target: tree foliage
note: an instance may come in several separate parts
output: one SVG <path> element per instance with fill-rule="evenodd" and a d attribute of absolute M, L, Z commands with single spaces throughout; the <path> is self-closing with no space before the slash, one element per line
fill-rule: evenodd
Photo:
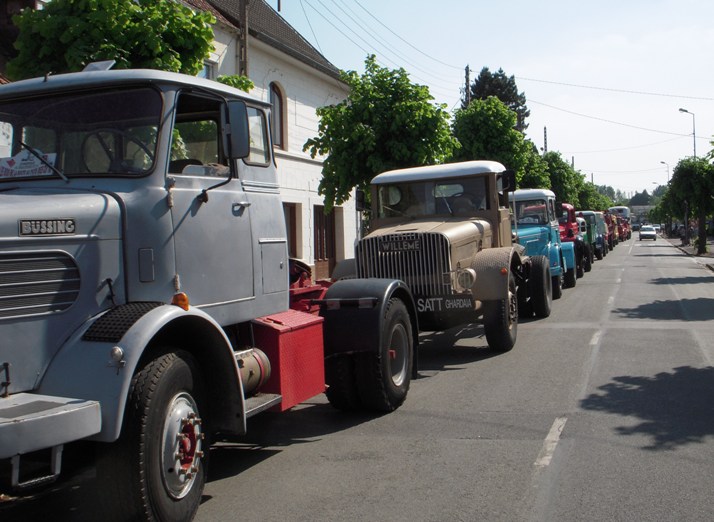
<path fill-rule="evenodd" d="M 612 206 L 614 201 L 598 191 L 598 187 L 591 183 L 584 183 L 578 195 L 576 208 L 586 210 L 604 210 Z"/>
<path fill-rule="evenodd" d="M 458 146 L 449 129 L 449 116 L 445 105 L 435 105 L 427 87 L 413 84 L 404 69 L 390 70 L 377 65 L 375 55 L 366 57 L 364 75 L 359 75 L 355 71 L 341 72 L 341 79 L 351 87 L 348 97 L 339 104 L 316 109 L 319 119 L 318 136 L 308 139 L 303 148 L 314 158 L 319 155 L 326 155 L 318 191 L 324 198 L 326 212 L 348 199 L 353 188 L 365 188 L 376 174 L 392 169 L 440 163 L 450 157 L 454 148 Z"/>
<path fill-rule="evenodd" d="M 465 108 L 456 111 L 452 131 L 462 146 L 455 152 L 455 160 L 489 160 L 498 161 L 516 172 L 518 187 L 548 187 L 550 184 L 545 170 L 545 166 L 532 143 L 525 139 L 523 134 L 515 129 L 516 114 L 495 96 L 491 96 L 483 100 L 474 100 Z"/>
<path fill-rule="evenodd" d="M 247 77 L 240 75 L 221 75 L 216 78 L 216 81 L 243 91 L 248 92 L 254 88 L 254 82 Z"/>
<path fill-rule="evenodd" d="M 167 0 L 52 0 L 41 10 L 26 9 L 12 19 L 20 31 L 15 46 L 20 54 L 6 65 L 9 78 L 17 79 L 82 70 L 88 63 L 106 60 L 116 60 L 116 68 L 151 68 L 195 75 L 201 70 L 204 60 L 212 49 L 214 16 L 204 11 L 195 12 L 178 2 Z"/>
<path fill-rule="evenodd" d="M 680 161 L 674 170 L 670 185 L 670 190 L 673 194 L 669 197 L 673 207 L 678 207 L 678 215 L 683 216 L 687 213 L 694 214 L 698 219 L 700 225 L 699 230 L 698 253 L 703 254 L 706 250 L 706 216 L 714 211 L 714 199 L 712 195 L 714 191 L 714 167 L 705 158 L 697 158 L 689 157 Z"/>
<path fill-rule="evenodd" d="M 579 194 L 583 187 L 584 183 L 581 174 L 574 169 L 570 164 L 566 162 L 558 152 L 548 152 L 544 154 L 543 159 L 547 166 L 547 171 L 549 175 L 551 188 L 556 195 L 558 201 L 570 203 L 575 205 L 579 198 Z"/>
<path fill-rule="evenodd" d="M 471 101 L 478 100 L 484 100 L 491 96 L 495 96 L 509 108 L 516 113 L 516 129 L 524 133 L 528 126 L 525 121 L 530 114 L 530 112 L 526 105 L 526 98 L 524 92 L 519 93 L 514 76 L 508 77 L 500 67 L 496 73 L 492 73 L 487 67 L 483 67 L 478 76 L 470 86 L 470 93 Z M 462 108 L 466 108 L 466 100 L 464 99 L 462 103 Z"/>

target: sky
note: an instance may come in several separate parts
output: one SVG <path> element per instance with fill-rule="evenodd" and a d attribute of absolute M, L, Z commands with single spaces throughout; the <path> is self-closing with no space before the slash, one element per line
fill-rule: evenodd
<path fill-rule="evenodd" d="M 590 181 L 632 194 L 666 184 L 679 161 L 694 154 L 695 142 L 697 158 L 710 152 L 714 131 L 714 3 L 709 0 L 602 0 L 598 2 L 503 0 L 280 0 L 280 14 L 337 68 L 363 73 L 366 55 L 375 54 L 380 65 L 390 69 L 405 68 L 413 83 L 428 86 L 435 102 L 446 104 L 449 111 L 459 108 L 468 65 L 472 82 L 484 66 L 514 77 L 519 91 L 525 93 L 529 110 L 527 137 L 542 151 L 547 131 L 547 151 L 557 151 Z M 277 11 L 279 0 L 266 0 Z"/>

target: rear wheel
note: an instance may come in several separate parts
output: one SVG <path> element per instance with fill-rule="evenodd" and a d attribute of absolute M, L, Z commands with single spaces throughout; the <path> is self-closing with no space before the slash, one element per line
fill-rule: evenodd
<path fill-rule="evenodd" d="M 551 277 L 552 283 L 552 295 L 553 299 L 559 299 L 562 297 L 563 283 L 563 275 L 561 271 L 561 274 Z"/>
<path fill-rule="evenodd" d="M 508 294 L 506 298 L 494 301 L 484 301 L 484 328 L 487 342 L 490 349 L 500 352 L 506 352 L 512 349 L 516 342 L 518 321 L 518 312 L 517 293 L 515 279 L 512 273 L 509 273 L 508 288 Z"/>
<path fill-rule="evenodd" d="M 576 273 L 575 268 L 569 268 L 566 272 L 564 278 L 564 288 L 571 288 L 576 286 Z"/>
<path fill-rule="evenodd" d="M 325 375 L 328 386 L 325 393 L 331 405 L 337 409 L 345 411 L 352 411 L 360 409 L 361 404 L 357 390 L 354 359 L 356 357 L 352 354 L 345 354 L 331 357 L 325 361 Z"/>
<path fill-rule="evenodd" d="M 544 256 L 536 256 L 532 258 L 531 275 L 529 290 L 531 298 L 532 309 L 536 316 L 540 318 L 544 318 L 550 316 L 553 295 L 552 288 L 552 282 L 549 273 L 548 259 Z"/>

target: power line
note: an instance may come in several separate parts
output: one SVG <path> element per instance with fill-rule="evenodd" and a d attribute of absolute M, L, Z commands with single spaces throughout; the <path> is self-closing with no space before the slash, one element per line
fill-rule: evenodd
<path fill-rule="evenodd" d="M 690 136 L 690 134 L 677 133 L 655 129 L 648 128 L 625 123 L 580 113 L 561 108 L 534 100 L 528 99 L 528 103 L 533 103 L 566 113 L 586 118 L 635 129 L 681 137 L 686 136 Z"/>
<path fill-rule="evenodd" d="M 329 24 L 343 36 L 359 49 L 366 54 L 376 54 L 372 51 L 366 49 L 351 37 L 345 31 L 341 29 L 329 18 L 320 10 L 311 4 L 309 0 L 304 0 L 307 5 L 311 8 Z M 430 93 L 434 96 L 434 93 L 439 93 L 446 98 L 453 95 L 449 86 L 436 84 L 410 72 L 411 76 L 426 85 L 431 83 Z M 325 5 L 321 0 L 317 0 L 328 13 L 337 21 L 338 21 L 346 28 L 357 38 L 369 47 L 372 45 L 355 31 L 338 16 Z M 385 56 L 384 59 L 395 67 L 399 68 L 403 68 L 402 66 Z M 381 59 L 376 60 L 384 66 Z M 441 92 L 439 88 L 445 90 Z M 433 74 L 428 72 L 426 74 Z"/>
<path fill-rule="evenodd" d="M 652 92 L 622 89 L 601 87 L 553 81 L 528 78 L 524 77 L 515 77 L 520 81 L 527 81 L 557 85 L 595 90 L 641 95 L 675 98 L 695 100 L 714 101 L 714 98 L 710 97 L 701 97 Z"/>
<path fill-rule="evenodd" d="M 652 143 L 628 147 L 617 148 L 596 150 L 584 151 L 568 151 L 562 153 L 573 154 L 584 154 L 595 153 L 614 152 L 645 148 L 683 139 L 686 136 L 681 136 L 661 141 Z"/>
<path fill-rule="evenodd" d="M 422 51 L 406 40 L 399 35 L 377 18 L 368 10 L 357 0 L 354 0 L 357 5 L 363 10 L 372 18 L 400 40 L 424 56 L 436 62 L 451 68 L 460 70 L 464 67 L 449 64 L 431 56 L 428 54 Z"/>

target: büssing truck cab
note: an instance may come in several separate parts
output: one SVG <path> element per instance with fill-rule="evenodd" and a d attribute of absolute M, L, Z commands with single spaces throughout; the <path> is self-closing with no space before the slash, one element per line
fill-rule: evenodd
<path fill-rule="evenodd" d="M 518 243 L 525 248 L 526 254 L 534 256 L 539 255 L 544 256 L 548 259 L 553 290 L 553 298 L 557 299 L 561 297 L 563 287 L 570 288 L 576 286 L 576 268 L 574 244 L 569 242 L 561 243 L 558 217 L 555 204 L 555 195 L 552 191 L 545 189 L 520 189 L 510 194 L 510 200 L 513 207 L 513 231 Z"/>
<path fill-rule="evenodd" d="M 95 65 L 82 72 L 21 81 L 0 87 L 0 457 L 5 485 L 19 491 L 53 480 L 60 473 L 63 445 L 82 439 L 96 442 L 98 475 L 104 512 L 128 520 L 190 520 L 198 509 L 206 476 L 209 445 L 215 435 L 244 434 L 250 417 L 267 409 L 282 411 L 325 390 L 331 403 L 341 409 L 391 411 L 404 402 L 413 372 L 417 337 L 416 308 L 409 289 L 402 281 L 388 278 L 340 281 L 332 285 L 312 285 L 304 267 L 288 259 L 286 230 L 270 139 L 269 105 L 228 86 L 188 76 L 151 70 L 114 71 Z M 44 458 L 47 467 L 25 466 Z"/>
<path fill-rule="evenodd" d="M 496 351 L 510 351 L 516 340 L 518 317 L 535 313 L 543 318 L 549 315 L 552 297 L 546 258 L 527 256 L 523 248 L 512 242 L 507 193 L 515 187 L 515 175 L 499 163 L 490 161 L 469 161 L 458 163 L 400 169 L 378 174 L 371 182 L 371 231 L 356 244 L 353 274 L 361 278 L 386 278 L 404 281 L 415 297 L 420 330 L 438 331 L 464 324 L 482 321 L 489 348 Z"/>

